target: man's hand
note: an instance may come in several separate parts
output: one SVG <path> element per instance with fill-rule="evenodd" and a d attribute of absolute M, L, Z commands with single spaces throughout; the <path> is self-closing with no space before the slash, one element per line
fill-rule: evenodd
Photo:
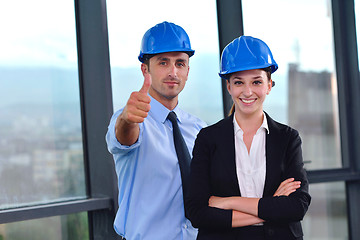
<path fill-rule="evenodd" d="M 149 90 L 152 82 L 150 73 L 146 73 L 144 76 L 144 81 L 143 85 L 139 91 L 132 92 L 123 111 L 117 119 L 115 126 L 115 131 L 116 137 L 121 144 L 129 146 L 135 143 L 138 139 L 140 130 L 138 124 L 143 122 L 148 115 L 151 107 L 150 104 L 151 99 L 148 95 Z"/>
<path fill-rule="evenodd" d="M 137 92 L 132 92 L 124 109 L 121 115 L 123 120 L 130 124 L 133 123 L 140 123 L 144 121 L 147 116 L 149 111 L 150 111 L 150 102 L 151 100 L 149 96 L 148 97 L 148 92 L 152 82 L 151 77 L 149 73 L 147 73 L 144 77 L 144 81 L 143 85 L 139 91 Z"/>

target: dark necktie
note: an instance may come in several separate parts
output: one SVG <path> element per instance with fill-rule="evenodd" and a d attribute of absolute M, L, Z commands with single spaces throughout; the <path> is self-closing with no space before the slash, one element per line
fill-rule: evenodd
<path fill-rule="evenodd" d="M 182 135 L 179 128 L 177 121 L 177 117 L 175 113 L 176 112 L 171 111 L 168 116 L 167 118 L 172 122 L 173 130 L 174 143 L 176 152 L 177 155 L 180 168 L 181 175 L 184 200 L 185 200 L 185 197 L 188 190 L 188 184 L 190 172 L 190 164 L 191 158 L 189 152 Z"/>

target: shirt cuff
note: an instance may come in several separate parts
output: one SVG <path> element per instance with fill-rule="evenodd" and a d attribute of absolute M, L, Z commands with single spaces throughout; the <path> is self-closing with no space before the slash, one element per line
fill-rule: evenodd
<path fill-rule="evenodd" d="M 142 143 L 143 123 L 140 123 L 139 125 L 140 129 L 139 136 L 136 142 L 133 144 L 129 146 L 121 144 L 116 137 L 115 132 L 115 126 L 114 124 L 110 124 L 108 131 L 106 135 L 106 140 L 108 147 L 109 152 L 113 154 L 122 153 L 126 153 L 140 146 L 141 141 Z"/>

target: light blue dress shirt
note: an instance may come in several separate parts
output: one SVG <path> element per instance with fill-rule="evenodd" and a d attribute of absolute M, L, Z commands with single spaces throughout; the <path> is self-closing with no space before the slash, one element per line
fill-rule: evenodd
<path fill-rule="evenodd" d="M 180 170 L 175 150 L 171 123 L 167 118 L 169 110 L 156 100 L 151 98 L 151 109 L 145 121 L 140 124 L 140 134 L 136 143 L 130 146 L 123 146 L 116 140 L 114 126 L 117 118 L 122 111 L 122 108 L 114 114 L 110 122 L 106 138 L 109 151 L 113 154 L 118 181 L 119 195 L 118 199 L 119 207 L 114 223 L 114 227 L 117 233 L 129 240 L 196 240 L 197 230 L 193 228 L 189 220 L 185 218 Z M 195 139 L 200 129 L 206 125 L 203 121 L 187 113 L 176 107 L 174 110 L 178 118 L 180 128 L 191 155 Z"/>

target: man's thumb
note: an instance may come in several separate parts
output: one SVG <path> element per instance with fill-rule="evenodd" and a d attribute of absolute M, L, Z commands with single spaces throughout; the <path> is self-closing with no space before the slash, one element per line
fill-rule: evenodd
<path fill-rule="evenodd" d="M 140 90 L 139 92 L 146 93 L 148 93 L 152 82 L 151 77 L 152 76 L 148 73 L 144 75 L 144 81 L 143 85 Z"/>

